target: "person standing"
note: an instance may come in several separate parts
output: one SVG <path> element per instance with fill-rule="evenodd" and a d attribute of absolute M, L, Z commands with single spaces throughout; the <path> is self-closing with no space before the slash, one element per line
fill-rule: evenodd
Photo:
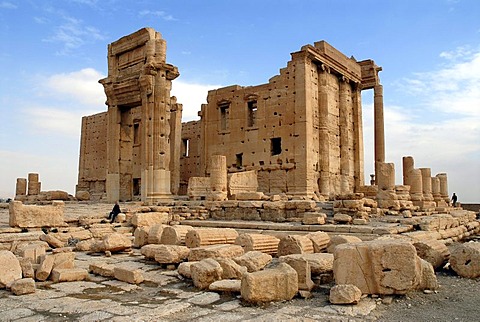
<path fill-rule="evenodd" d="M 452 206 L 455 207 L 456 207 L 457 197 L 457 196 L 454 192 L 451 199 L 452 201 Z"/>

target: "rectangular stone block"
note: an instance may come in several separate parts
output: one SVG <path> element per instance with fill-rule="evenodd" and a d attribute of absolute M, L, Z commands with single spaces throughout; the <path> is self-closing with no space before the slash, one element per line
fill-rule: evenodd
<path fill-rule="evenodd" d="M 133 226 L 137 227 L 142 226 L 153 226 L 156 224 L 164 224 L 168 223 L 169 219 L 169 214 L 166 212 L 150 212 L 146 213 L 138 213 L 133 215 L 131 221 Z"/>
<path fill-rule="evenodd" d="M 82 281 L 87 278 L 88 274 L 87 270 L 79 268 L 67 268 L 69 269 L 54 268 L 51 274 L 51 278 L 54 283 L 63 282 Z"/>
<path fill-rule="evenodd" d="M 64 221 L 64 202 L 60 201 L 53 201 L 51 206 L 24 205 L 19 201 L 14 201 L 10 203 L 9 210 L 9 223 L 11 227 L 31 228 L 50 227 L 60 227 L 68 225 Z"/>
<path fill-rule="evenodd" d="M 106 277 L 114 277 L 114 270 L 115 266 L 105 263 L 94 263 L 89 265 L 89 272 L 90 272 L 94 274 Z"/>
<path fill-rule="evenodd" d="M 126 267 L 115 267 L 114 270 L 114 277 L 119 280 L 127 283 L 134 284 L 139 284 L 143 282 L 144 278 L 142 272 L 138 269 Z"/>
<path fill-rule="evenodd" d="M 12 283 L 11 288 L 12 293 L 16 295 L 23 295 L 28 294 L 35 293 L 36 288 L 35 286 L 35 282 L 33 278 L 24 278 L 16 280 Z"/>

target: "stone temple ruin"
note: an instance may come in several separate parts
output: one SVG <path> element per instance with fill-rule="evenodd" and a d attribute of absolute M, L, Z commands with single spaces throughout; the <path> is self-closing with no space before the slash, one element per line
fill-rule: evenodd
<path fill-rule="evenodd" d="M 474 212 L 450 206 L 446 173 L 432 174 L 430 168 L 415 168 L 413 156 L 403 157 L 403 181 L 401 185 L 395 183 L 395 165 L 385 160 L 382 86 L 377 75 L 382 69 L 371 60 L 357 61 L 344 55 L 324 41 L 302 47 L 279 73 L 265 84 L 247 87 L 231 86 L 209 91 L 206 104 L 202 105 L 198 120 L 181 124 L 182 105 L 170 94 L 172 82 L 179 74 L 176 67 L 166 63 L 166 43 L 158 32 L 147 27 L 108 45 L 108 76 L 100 81 L 106 92 L 108 111 L 82 118 L 80 161 L 76 198 L 80 201 L 122 201 L 123 211 L 111 225 L 101 211 L 79 216 L 66 215 L 70 203 L 35 196 L 41 194 L 37 174 L 29 174 L 28 191 L 26 178 L 17 180 L 16 200 L 9 204 L 9 228 L 0 228 L 0 285 L 17 294 L 35 293 L 35 282 L 50 280 L 54 282 L 79 281 L 98 275 L 132 284 L 157 283 L 150 264 L 126 265 L 115 258 L 119 252 L 141 257 L 176 272 L 200 290 L 240 293 L 242 300 L 252 303 L 289 300 L 298 295 L 308 298 L 317 286 L 334 283 L 329 298 L 332 304 L 357 304 L 365 294 L 387 295 L 408 293 L 413 290 L 435 290 L 438 286 L 435 271 L 449 264 L 458 275 L 474 279 L 480 275 L 480 242 L 456 244 L 480 233 L 480 223 Z M 370 186 L 364 184 L 364 168 L 361 90 L 374 89 L 375 174 Z M 76 267 L 75 252 L 104 253 L 112 262 L 90 259 L 88 270 Z M 51 205 L 22 205 L 47 200 Z M 2 267 L 15 267 L 3 278 Z"/>

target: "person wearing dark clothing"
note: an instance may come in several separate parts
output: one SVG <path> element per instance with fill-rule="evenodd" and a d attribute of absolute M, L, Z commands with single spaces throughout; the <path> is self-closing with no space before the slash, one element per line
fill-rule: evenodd
<path fill-rule="evenodd" d="M 456 207 L 457 197 L 457 196 L 454 192 L 452 197 L 452 199 L 451 197 L 453 207 Z"/>
<path fill-rule="evenodd" d="M 109 222 L 113 223 L 118 214 L 121 213 L 120 206 L 119 207 L 118 202 L 115 202 L 115 204 L 113 208 L 108 217 L 111 221 Z"/>

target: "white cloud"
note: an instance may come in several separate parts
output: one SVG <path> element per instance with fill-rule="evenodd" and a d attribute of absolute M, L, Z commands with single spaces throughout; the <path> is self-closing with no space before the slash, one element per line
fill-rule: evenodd
<path fill-rule="evenodd" d="M 28 128 L 37 133 L 44 134 L 67 135 L 71 137 L 80 138 L 81 118 L 84 114 L 84 112 L 78 112 L 66 111 L 59 108 L 50 108 L 42 106 L 34 106 L 36 107 L 28 108 L 23 110 L 25 121 L 29 124 Z"/>
<path fill-rule="evenodd" d="M 48 77 L 42 87 L 47 89 L 49 93 L 51 93 L 56 97 L 62 96 L 69 100 L 73 100 L 81 104 L 85 104 L 93 107 L 98 106 L 104 107 L 104 103 L 106 98 L 103 90 L 103 86 L 97 82 L 106 76 L 92 68 L 86 68 L 81 70 L 68 73 L 55 74 Z"/>
<path fill-rule="evenodd" d="M 224 86 L 220 85 L 212 85 L 206 84 L 190 83 L 179 80 L 174 80 L 172 83 L 172 88 L 171 95 L 177 97 L 177 101 L 183 105 L 182 121 L 186 122 L 192 120 L 199 119 L 198 113 L 201 109 L 201 104 L 207 104 L 207 99 L 208 91 L 214 89 L 220 88 Z"/>
<path fill-rule="evenodd" d="M 155 11 L 147 10 L 143 10 L 139 12 L 140 17 L 141 16 L 154 16 L 159 17 L 166 21 L 178 21 L 173 16 L 169 14 L 164 11 Z"/>
<path fill-rule="evenodd" d="M 2 1 L 1 3 L 0 1 L 0 9 L 17 9 L 17 6 L 14 4 L 10 2 L 6 1 Z"/>
<path fill-rule="evenodd" d="M 105 40 L 106 36 L 96 28 L 92 26 L 85 25 L 83 21 L 66 15 L 61 15 L 64 23 L 56 27 L 53 35 L 43 41 L 50 42 L 61 43 L 63 46 L 62 50 L 57 53 L 61 55 L 71 54 L 75 48 L 76 49 L 86 44 L 99 40 Z"/>

